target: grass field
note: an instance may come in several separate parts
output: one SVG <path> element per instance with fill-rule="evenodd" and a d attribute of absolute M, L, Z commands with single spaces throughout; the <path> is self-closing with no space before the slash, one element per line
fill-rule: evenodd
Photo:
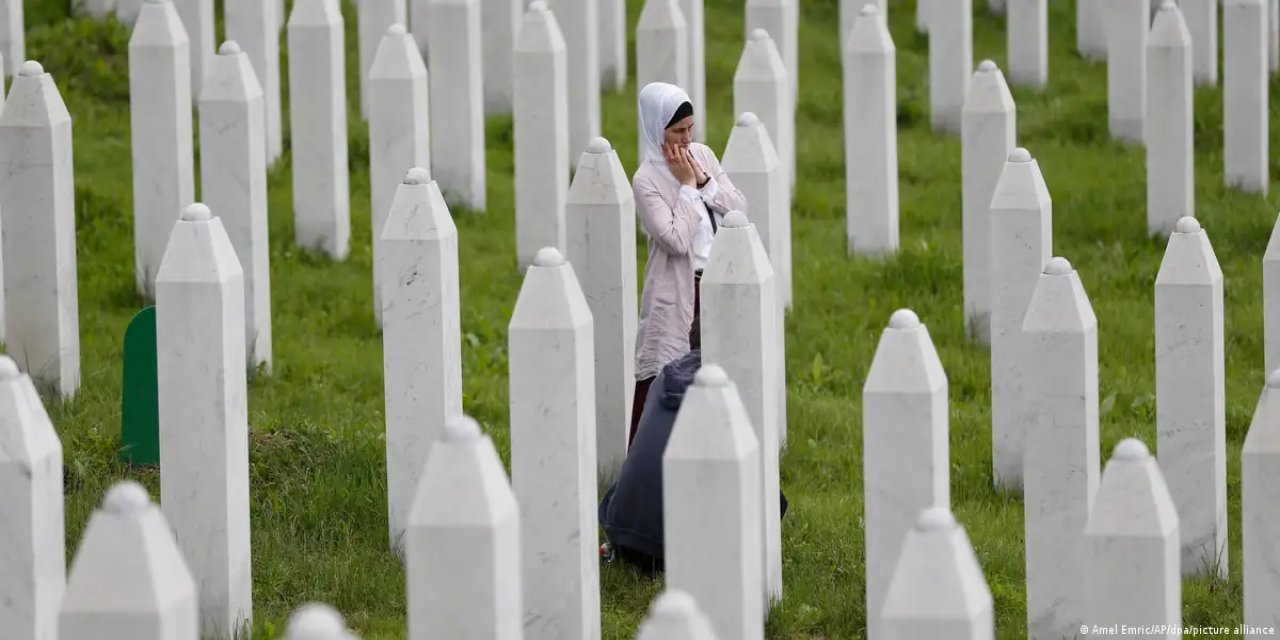
<path fill-rule="evenodd" d="M 793 503 L 783 529 L 785 598 L 769 617 L 769 638 L 860 638 L 864 629 L 860 390 L 880 332 L 894 309 L 910 306 L 928 325 L 949 377 L 953 510 L 967 528 L 995 598 L 999 638 L 1025 638 L 1021 501 L 991 490 L 988 353 L 964 340 L 961 306 L 960 152 L 958 138 L 934 135 L 928 129 L 927 38 L 914 32 L 913 3 L 891 2 L 891 28 L 897 44 L 902 242 L 899 254 L 880 262 L 845 257 L 842 97 L 835 0 L 803 0 L 797 190 L 793 212 L 795 305 L 787 321 L 790 441 L 781 466 L 783 488 Z M 381 341 L 372 314 L 366 126 L 351 111 L 352 254 L 336 264 L 294 247 L 288 152 L 269 176 L 274 373 L 251 381 L 250 437 L 255 638 L 277 637 L 289 612 L 309 599 L 330 602 L 367 639 L 404 637 L 404 577 L 386 542 Z M 76 550 L 86 520 L 111 482 L 138 478 L 158 497 L 158 472 L 118 463 L 122 339 L 126 323 L 146 302 L 134 294 L 126 30 L 116 22 L 68 21 L 62 0 L 28 0 L 28 53 L 54 75 L 74 118 L 82 369 L 82 393 L 50 409 L 63 441 L 68 478 L 68 557 Z M 1105 66 L 1085 63 L 1075 55 L 1072 3 L 1050 2 L 1051 85 L 1041 94 L 1016 89 L 1019 140 L 1039 161 L 1054 201 L 1054 251 L 1077 266 L 1098 317 L 1104 461 L 1120 438 L 1138 436 L 1154 448 L 1153 285 L 1165 243 L 1145 237 L 1144 153 L 1107 140 Z M 1235 625 L 1241 618 L 1239 452 L 1262 381 L 1261 257 L 1275 218 L 1275 203 L 1223 188 L 1221 92 L 1204 88 L 1196 99 L 1197 210 L 1225 271 L 1231 576 L 1227 581 L 1191 580 L 1184 585 L 1185 625 Z M 507 454 L 506 329 L 520 283 L 514 260 L 511 121 L 494 117 L 487 125 L 489 209 L 483 216 L 454 209 L 460 235 L 465 406 Z M 732 76 L 744 39 L 741 0 L 707 0 L 708 143 L 722 150 L 732 123 Z M 611 564 L 602 572 L 605 638 L 629 639 L 660 584 Z M 634 88 L 603 98 L 604 129 L 631 173 L 636 159 Z M 988 16 L 975 0 L 975 61 L 990 57 L 1004 67 L 1004 21 Z M 356 106 L 354 19 L 348 22 L 349 103 Z M 630 1 L 632 28 L 642 3 Z"/>

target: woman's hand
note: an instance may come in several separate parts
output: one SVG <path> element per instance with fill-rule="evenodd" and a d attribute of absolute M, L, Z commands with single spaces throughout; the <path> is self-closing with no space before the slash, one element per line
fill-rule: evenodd
<path fill-rule="evenodd" d="M 664 148 L 664 153 L 670 169 L 675 178 L 683 185 L 696 187 L 699 173 L 686 150 L 676 145 L 666 144 Z"/>
<path fill-rule="evenodd" d="M 683 150 L 689 162 L 695 173 L 695 188 L 704 183 L 704 181 L 709 180 L 709 176 L 705 170 L 700 165 L 692 153 L 686 148 Z"/>

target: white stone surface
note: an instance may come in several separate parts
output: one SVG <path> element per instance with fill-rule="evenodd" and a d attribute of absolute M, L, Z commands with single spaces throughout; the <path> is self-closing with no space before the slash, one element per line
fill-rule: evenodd
<path fill-rule="evenodd" d="M 863 9 L 868 5 L 874 6 L 882 22 L 887 25 L 888 13 L 888 0 L 840 0 L 839 8 L 840 32 L 840 49 L 842 53 L 848 51 L 848 40 Z M 845 58 L 842 54 L 842 63 Z"/>
<path fill-rule="evenodd" d="M 766 127 L 754 113 L 746 112 L 739 115 L 725 148 L 721 165 L 733 183 L 746 197 L 750 219 L 756 228 L 777 276 L 780 297 L 787 298 L 791 285 L 791 267 L 790 204 L 785 198 L 788 191 L 782 166 Z"/>
<path fill-rule="evenodd" d="M 683 88 L 688 85 L 689 75 L 688 23 L 683 16 L 679 0 L 644 0 L 643 8 L 636 28 L 636 86 L 642 88 L 653 82 L 664 82 Z M 705 105 L 694 101 L 695 130 L 702 127 L 701 120 L 706 111 Z M 637 144 L 637 163 L 641 165 L 644 161 L 643 144 Z M 637 141 L 644 140 L 643 128 L 637 117 Z"/>
<path fill-rule="evenodd" d="M 846 248 L 848 255 L 878 256 L 895 253 L 899 246 L 899 213 L 896 88 L 896 48 L 880 11 L 871 3 L 864 5 L 848 37 L 848 42 L 843 52 L 843 102 L 846 197 Z M 790 273 L 788 269 L 785 280 L 790 290 Z"/>
<path fill-rule="evenodd" d="M 165 0 L 148 0 L 143 6 L 129 43 L 129 83 L 136 288 L 147 298 L 154 297 L 154 281 L 173 225 L 183 208 L 194 201 L 194 165 L 192 103 L 188 38 L 172 2 Z"/>
<path fill-rule="evenodd" d="M 1266 195 L 1269 185 L 1268 135 L 1269 127 L 1268 113 L 1269 87 L 1265 0 L 1224 0 L 1223 15 L 1224 29 L 1223 34 L 1224 50 L 1223 73 L 1224 164 L 1226 184 L 1250 192 Z"/>
<path fill-rule="evenodd" d="M 916 7 L 915 19 L 916 31 L 919 33 L 927 33 L 929 20 L 930 8 L 934 0 L 916 0 Z"/>
<path fill-rule="evenodd" d="M 86 15 L 99 20 L 104 20 L 110 15 L 114 14 L 115 10 L 116 0 L 74 0 L 73 5 L 73 13 L 77 15 L 81 14 Z"/>
<path fill-rule="evenodd" d="M 930 4 L 929 33 L 929 84 L 930 122 L 934 131 L 959 134 L 961 130 L 963 107 L 967 97 L 971 75 L 974 71 L 972 47 L 972 17 L 971 0 L 935 0 Z"/>
<path fill-rule="evenodd" d="M 1280 67 L 1280 0 L 1270 0 L 1268 4 L 1268 34 L 1269 66 L 1270 71 L 1274 75 Z"/>
<path fill-rule="evenodd" d="M 617 154 L 606 139 L 598 138 L 579 157 L 566 205 L 566 256 L 575 269 L 594 320 L 596 462 L 599 476 L 612 477 L 626 456 L 634 391 L 635 342 L 638 320 L 637 297 L 636 219 L 633 189 Z"/>
<path fill-rule="evenodd" d="M 17 76 L 23 63 L 26 59 L 25 46 L 25 26 L 22 0 L 0 0 L 0 54 L 8 62 L 8 66 L 5 70 L 11 76 Z"/>
<path fill-rule="evenodd" d="M 428 41 L 429 9 L 430 0 L 406 0 L 407 29 L 412 36 L 425 64 L 429 64 L 428 56 L 429 50 L 427 42 Z"/>
<path fill-rule="evenodd" d="M 339 3 L 334 0 L 295 0 L 294 9 L 288 23 L 290 120 L 295 242 L 299 246 L 317 249 L 335 260 L 344 260 L 348 254 L 351 234 L 344 29 Z"/>
<path fill-rule="evenodd" d="M 793 108 L 798 96 L 799 44 L 799 16 L 798 9 L 800 0 L 745 0 L 745 35 L 750 39 L 756 29 L 764 29 L 776 45 L 787 72 L 787 81 L 790 86 L 789 103 Z"/>
<path fill-rule="evenodd" d="M 684 31 L 687 43 L 686 52 L 686 84 L 678 85 L 687 92 L 698 114 L 697 124 L 692 131 L 695 141 L 705 143 L 708 129 L 710 105 L 707 96 L 706 81 L 704 0 L 679 0 L 680 13 L 685 21 L 686 27 Z"/>
<path fill-rule="evenodd" d="M 520 508 L 526 640 L 591 640 L 601 637 L 595 426 L 595 364 L 592 314 L 573 268 L 558 250 L 548 246 L 539 251 L 532 266 L 527 271 L 508 326 L 510 422 L 512 485 Z"/>
<path fill-rule="evenodd" d="M 1142 145 L 1144 138 L 1144 119 L 1146 107 L 1146 92 L 1147 42 L 1150 23 L 1149 0 L 1099 0 L 1107 36 L 1108 126 L 1112 139 Z"/>
<path fill-rule="evenodd" d="M 383 277 L 380 271 L 380 237 L 396 190 L 410 168 L 420 167 L 429 171 L 431 159 L 430 109 L 427 71 L 412 38 L 400 24 L 388 28 L 370 73 L 369 86 L 369 126 L 371 221 L 373 233 L 374 287 L 375 316 L 381 325 L 382 305 L 381 301 Z"/>
<path fill-rule="evenodd" d="M 522 16 L 526 6 L 525 0 L 476 0 L 477 9 L 480 13 L 480 21 L 482 72 L 482 102 L 485 116 L 512 113 L 514 98 L 513 54 L 521 33 Z"/>
<path fill-rule="evenodd" d="M 359 70 L 361 115 L 366 119 L 370 117 L 370 104 L 372 70 L 385 35 L 393 24 L 405 25 L 407 20 L 405 0 L 369 0 L 357 2 L 358 58 Z M 413 26 L 415 31 L 424 31 L 426 20 L 425 11 L 422 11 L 423 24 L 419 25 L 416 13 Z M 428 0 L 413 0 L 415 9 Z M 419 48 L 415 42 L 415 49 Z"/>
<path fill-rule="evenodd" d="M 1024 492 L 1028 637 L 1034 640 L 1074 637 L 1081 624 L 1090 622 L 1086 615 L 1084 531 L 1099 483 L 1099 446 L 1097 321 L 1077 274 L 1065 258 L 1053 257 L 1038 280 L 1023 323 L 1027 361 L 1040 365 L 1022 374 L 1027 378 L 1029 401 L 1037 408 L 1026 427 Z"/>
<path fill-rule="evenodd" d="M 407 583 L 406 604 L 409 640 L 448 638 L 483 640 L 518 640 L 522 639 L 521 538 L 519 508 L 494 445 L 473 419 L 461 416 L 451 419 L 442 437 L 430 449 L 415 496 L 407 538 Z"/>
<path fill-rule="evenodd" d="M 249 59 L 234 41 L 223 42 L 213 62 L 199 103 L 201 170 L 201 191 L 204 201 L 219 216 L 234 247 L 243 272 L 246 360 L 249 370 L 264 364 L 270 370 L 272 358 L 267 186 L 265 148 L 262 144 L 264 119 L 263 96 Z"/>
<path fill-rule="evenodd" d="M 423 463 L 432 445 L 444 431 L 448 420 L 462 412 L 461 330 L 457 230 L 438 188 L 423 168 L 413 168 L 404 175 L 379 237 L 378 268 L 383 275 L 381 288 L 388 486 L 389 539 L 393 550 L 402 550 L 401 538 L 408 522 Z"/>
<path fill-rule="evenodd" d="M 699 603 L 720 639 L 762 640 L 766 610 L 760 587 L 765 580 L 760 560 L 764 551 L 760 523 L 762 518 L 777 521 L 778 512 L 762 513 L 761 447 L 737 388 L 719 365 L 706 358 L 683 400 L 663 457 L 663 506 L 666 588 L 686 592 Z"/>
<path fill-rule="evenodd" d="M 129 28 L 133 28 L 140 13 L 144 0 L 116 0 L 115 7 L 116 19 L 123 25 Z"/>
<path fill-rule="evenodd" d="M 1194 174 L 1192 54 L 1192 40 L 1178 7 L 1172 0 L 1166 0 L 1155 18 L 1148 42 L 1146 79 L 1148 99 L 1146 109 L 1147 229 L 1149 234 L 1169 235 L 1180 218 L 1194 215 Z"/>
<path fill-rule="evenodd" d="M 58 640 L 57 618 L 65 587 L 65 545 L 63 448 L 30 377 L 20 373 L 14 361 L 6 355 L 0 355 L 0 535 L 5 551 L 0 557 L 0 598 L 6 605 L 0 608 L 0 627 L 15 637 L 45 640 Z"/>
<path fill-rule="evenodd" d="M 556 16 L 567 46 L 570 127 L 569 151 L 571 157 L 583 152 L 591 141 L 601 135 L 601 121 L 598 19 L 597 15 L 599 0 L 549 0 L 548 5 Z"/>
<path fill-rule="evenodd" d="M 433 65 L 428 76 L 431 100 L 430 112 L 432 173 L 447 201 L 477 213 L 486 209 L 484 98 L 480 19 L 480 0 L 431 0 L 429 4 L 428 58 L 447 63 Z"/>
<path fill-rule="evenodd" d="M 564 251 L 566 246 L 565 206 L 569 184 L 569 124 L 566 45 L 555 17 L 542 0 L 533 0 L 524 15 L 514 56 L 514 84 L 515 214 L 517 263 L 522 271 L 528 267 L 539 249 L 549 246 Z"/>
<path fill-rule="evenodd" d="M 752 112 L 764 123 L 785 171 L 787 188 L 786 202 L 791 203 L 795 180 L 795 128 L 794 101 L 787 93 L 790 77 L 775 42 L 766 30 L 758 29 L 750 34 L 736 68 L 733 83 L 734 113 Z"/>
<path fill-rule="evenodd" d="M 16 357 L 19 367 L 42 385 L 52 386 L 63 398 L 77 393 L 80 381 L 80 360 L 74 183 L 71 117 L 50 74 L 36 61 L 26 61 L 12 83 L 4 110 L 0 115 L 0 174 L 0 213 L 2 217 L 6 351 Z"/>
<path fill-rule="evenodd" d="M 969 539 L 963 528 L 944 505 L 924 510 L 904 539 L 902 552 L 896 561 L 883 612 L 881 638 L 888 640 L 989 640 L 994 637 L 993 598 Z"/>
<path fill-rule="evenodd" d="M 1225 417 L 1226 413 L 1223 275 L 1207 235 L 1195 218 L 1181 218 L 1170 238 L 1155 284 L 1156 429 L 1161 465 L 1180 520 L 1182 575 L 1204 572 L 1226 578 L 1228 569 Z"/>
<path fill-rule="evenodd" d="M 1105 468 L 1084 533 L 1087 554 L 1085 591 L 1087 604 L 1084 620 L 1087 625 L 1107 628 L 1114 625 L 1145 629 L 1153 625 L 1171 625 L 1169 629 L 1147 634 L 1130 633 L 1144 638 L 1179 639 L 1184 635 L 1174 629 L 1182 624 L 1181 576 L 1178 557 L 1179 516 L 1158 464 L 1140 440 L 1129 438 L 1118 444 Z"/>
<path fill-rule="evenodd" d="M 196 583 L 202 634 L 226 636 L 252 618 L 252 599 L 246 370 L 244 364 L 244 275 L 221 217 L 213 217 L 209 208 L 198 202 L 187 207 L 175 225 L 157 278 L 156 313 L 161 507 Z M 222 55 L 213 65 L 237 61 L 248 69 L 248 61 L 241 56 Z"/>
<path fill-rule="evenodd" d="M 666 590 L 653 601 L 648 614 L 638 630 L 637 640 L 717 640 L 710 622 L 692 597 L 683 591 L 677 590 Z"/>
<path fill-rule="evenodd" d="M 992 276 L 990 246 L 990 207 L 995 189 L 1010 153 L 1016 145 L 1016 107 L 1003 75 L 993 61 L 983 60 L 973 75 L 962 115 L 961 138 L 963 273 L 966 333 L 980 344 L 991 344 L 992 289 L 995 285 Z M 889 125 L 896 123 L 896 108 L 889 111 Z"/>
<path fill-rule="evenodd" d="M 906 538 L 922 511 L 937 506 L 947 508 L 950 504 L 950 471 L 948 433 L 948 380 L 926 327 L 912 310 L 900 309 L 894 313 L 881 336 L 863 388 L 862 454 L 865 536 L 866 598 L 869 638 L 881 638 L 886 598 Z"/>
<path fill-rule="evenodd" d="M 1243 550 L 1243 591 L 1244 623 L 1249 626 L 1280 628 L 1280 610 L 1274 605 L 1280 598 L 1280 542 L 1273 532 L 1280 530 L 1280 504 L 1274 499 L 1280 489 L 1280 408 L 1280 375 L 1273 370 L 1269 376 L 1246 436 L 1241 457 L 1242 528 Z M 1260 633 L 1244 634 L 1248 640 L 1260 640 L 1266 636 Z"/>
<path fill-rule="evenodd" d="M 1216 86 L 1218 81 L 1218 57 L 1219 21 L 1218 14 L 1219 0 L 1178 0 L 1178 6 L 1184 17 L 1186 25 L 1191 37 L 1193 54 L 1193 79 L 1197 86 Z"/>
<path fill-rule="evenodd" d="M 1048 0 L 1009 0 L 1006 27 L 1009 80 L 1013 85 L 1030 87 L 1038 90 L 1044 88 L 1048 81 Z"/>
<path fill-rule="evenodd" d="M 1006 0 L 987 0 L 987 11 L 992 15 L 1006 15 Z"/>
<path fill-rule="evenodd" d="M 607 88 L 618 93 L 626 88 L 628 73 L 628 44 L 626 0 L 601 0 L 597 6 L 598 18 L 598 35 L 599 67 L 602 89 Z"/>
<path fill-rule="evenodd" d="M 1280 368 L 1280 217 L 1278 217 L 1271 234 L 1262 262 L 1264 321 L 1264 372 L 1270 372 Z"/>
<path fill-rule="evenodd" d="M 216 50 L 214 7 L 214 0 L 173 0 L 189 42 L 189 54 L 191 89 L 191 96 L 199 96 L 202 90 L 204 80 Z"/>
<path fill-rule="evenodd" d="M 763 576 L 767 597 L 781 601 L 782 593 L 779 475 L 778 393 L 769 392 L 777 388 L 777 376 L 783 364 L 778 349 L 778 324 L 777 279 L 759 235 L 743 213 L 732 210 L 724 219 L 715 238 L 701 282 L 702 353 L 704 363 L 716 363 L 735 383 L 735 388 L 739 389 L 758 443 L 763 515 L 762 539 L 764 559 Z M 740 637 L 718 627 L 718 633 L 727 637 Z M 691 591 L 702 602 L 703 593 Z M 741 345 L 753 345 L 752 349 L 743 349 Z"/>
<path fill-rule="evenodd" d="M 328 605 L 320 603 L 309 603 L 299 608 L 292 614 L 283 640 L 357 640 L 346 627 L 345 621 L 337 610 Z"/>
<path fill-rule="evenodd" d="M 1023 487 L 1023 470 L 1026 430 L 1036 408 L 1028 376 L 1038 365 L 1026 351 L 1023 319 L 1044 267 L 1050 261 L 1052 244 L 1052 201 L 1037 163 L 1025 149 L 1015 149 L 1004 166 L 991 201 L 988 242 L 991 304 L 991 393 L 993 485 L 1016 492 Z"/>
<path fill-rule="evenodd" d="M 69 574 L 65 595 L 59 610 L 59 635 L 62 640 L 163 640 L 198 637 L 199 625 L 196 584 L 178 547 L 170 526 L 158 506 L 152 503 L 145 489 L 135 481 L 123 481 L 115 484 L 108 492 L 101 507 L 90 517 Z M 139 21 L 145 20 L 146 6 Z"/>
<path fill-rule="evenodd" d="M 283 151 L 282 122 L 282 103 L 280 73 L 279 29 L 280 19 L 275 16 L 276 4 L 268 0 L 224 0 L 224 28 L 227 40 L 235 41 L 248 56 L 263 95 L 265 115 L 265 125 L 264 140 L 267 165 L 273 164 Z"/>
<path fill-rule="evenodd" d="M 1107 28 L 1104 22 L 1108 12 L 1101 3 L 1106 0 L 1076 0 L 1076 50 L 1086 59 L 1096 61 L 1105 60 L 1107 56 Z M 1218 0 L 1188 0 L 1197 1 L 1215 2 Z"/>

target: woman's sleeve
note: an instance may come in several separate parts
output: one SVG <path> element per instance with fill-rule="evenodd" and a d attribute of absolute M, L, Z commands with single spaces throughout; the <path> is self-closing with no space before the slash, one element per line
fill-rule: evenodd
<path fill-rule="evenodd" d="M 713 152 L 708 152 L 706 161 L 708 165 L 706 169 L 711 178 L 710 182 L 702 188 L 703 199 L 709 209 L 722 215 L 734 210 L 749 214 L 746 197 L 732 182 Z"/>
<path fill-rule="evenodd" d="M 657 188 L 651 182 L 642 178 L 636 180 L 633 189 L 640 221 L 647 234 L 667 253 L 673 255 L 685 255 L 691 251 L 691 244 L 699 223 L 700 212 L 697 206 L 698 192 L 693 188 L 682 185 L 674 207 L 668 205 Z"/>

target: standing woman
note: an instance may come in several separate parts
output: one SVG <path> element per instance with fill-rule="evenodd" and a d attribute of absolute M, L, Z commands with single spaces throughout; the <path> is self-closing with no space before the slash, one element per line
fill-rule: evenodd
<path fill-rule="evenodd" d="M 636 349 L 636 385 L 631 419 L 629 443 L 634 437 L 651 383 L 663 366 L 689 353 L 691 333 L 698 332 L 700 278 L 722 217 L 733 209 L 746 213 L 746 198 L 730 181 L 711 148 L 693 141 L 694 111 L 688 95 L 679 87 L 665 83 L 650 83 L 639 92 L 639 114 L 644 160 L 634 175 L 633 186 L 637 215 L 648 237 L 648 256 L 644 277 Z"/>

